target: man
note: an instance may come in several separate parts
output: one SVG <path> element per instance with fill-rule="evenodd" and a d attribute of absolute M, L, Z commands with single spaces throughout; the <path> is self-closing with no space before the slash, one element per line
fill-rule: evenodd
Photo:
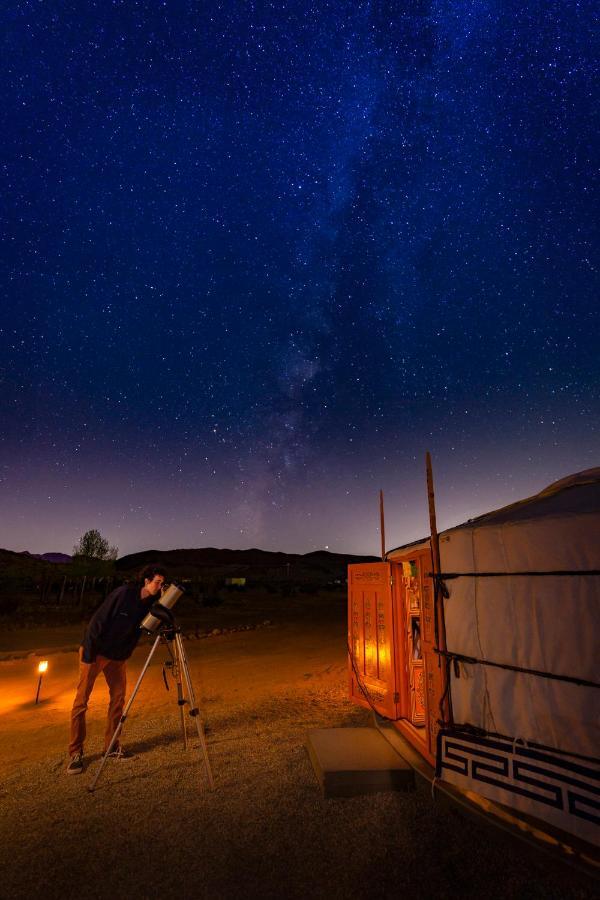
<path fill-rule="evenodd" d="M 83 770 L 83 752 L 86 729 L 85 717 L 89 699 L 97 677 L 102 672 L 108 685 L 110 697 L 104 743 L 105 753 L 119 722 L 124 706 L 126 690 L 126 660 L 130 657 L 138 642 L 140 635 L 140 624 L 160 595 L 165 579 L 165 569 L 156 565 L 149 565 L 142 571 L 138 582 L 124 585 L 111 593 L 93 615 L 85 632 L 80 651 L 79 681 L 71 714 L 71 732 L 69 748 L 70 761 L 67 767 L 67 774 L 80 774 Z M 131 758 L 133 754 L 128 753 L 118 743 L 109 754 L 118 759 Z"/>

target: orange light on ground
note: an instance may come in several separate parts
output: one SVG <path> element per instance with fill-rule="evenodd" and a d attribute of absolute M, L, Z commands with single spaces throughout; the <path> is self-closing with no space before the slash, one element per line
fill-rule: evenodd
<path fill-rule="evenodd" d="M 47 671 L 48 667 L 48 661 L 43 659 L 38 665 L 38 670 L 39 676 L 36 695 L 35 702 L 37 705 L 39 698 L 43 674 Z"/>

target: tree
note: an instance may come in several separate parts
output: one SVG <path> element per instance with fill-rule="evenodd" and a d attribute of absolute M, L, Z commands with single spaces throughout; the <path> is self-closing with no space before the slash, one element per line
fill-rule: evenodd
<path fill-rule="evenodd" d="M 114 546 L 109 546 L 109 542 L 96 529 L 92 529 L 85 532 L 80 538 L 78 542 L 73 549 L 73 556 L 82 556 L 102 560 L 116 560 L 118 553 L 118 547 Z"/>

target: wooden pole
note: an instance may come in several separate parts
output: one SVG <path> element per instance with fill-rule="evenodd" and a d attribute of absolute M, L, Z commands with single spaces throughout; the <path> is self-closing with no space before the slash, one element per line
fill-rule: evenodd
<path fill-rule="evenodd" d="M 384 503 L 383 490 L 380 489 L 379 495 L 380 503 L 380 522 L 381 544 L 381 555 L 382 561 L 385 561 L 385 556 L 386 552 L 385 547 L 385 526 L 384 507 Z"/>
<path fill-rule="evenodd" d="M 431 539 L 431 544 L 433 568 L 434 575 L 439 575 L 440 571 L 440 563 L 439 540 L 437 530 L 434 492 L 431 457 L 429 452 L 426 452 L 426 459 L 427 488 Z"/>
<path fill-rule="evenodd" d="M 447 650 L 443 594 L 444 588 L 439 579 L 441 572 L 439 537 L 437 529 L 431 455 L 427 451 L 426 456 L 426 464 L 427 486 L 431 539 L 431 543 L 434 589 L 434 622 L 435 626 L 436 650 Z M 452 723 L 453 717 L 451 697 L 449 691 L 449 674 L 441 664 L 441 657 L 437 656 L 441 667 L 445 699 L 440 704 L 440 715 Z M 446 714 L 444 715 L 444 705 Z"/>

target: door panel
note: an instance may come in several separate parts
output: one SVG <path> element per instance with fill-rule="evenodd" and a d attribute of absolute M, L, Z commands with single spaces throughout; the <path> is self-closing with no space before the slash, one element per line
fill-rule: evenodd
<path fill-rule="evenodd" d="M 422 727 L 425 723 L 425 711 L 423 691 L 423 662 L 421 638 L 422 600 L 422 557 L 416 556 L 411 559 L 402 563 L 403 575 L 403 581 L 405 588 L 405 621 L 407 645 L 408 677 L 410 696 L 410 719 L 413 725 Z"/>
<path fill-rule="evenodd" d="M 352 699 L 359 704 L 373 707 L 379 714 L 396 719 L 399 699 L 397 684 L 394 645 L 394 613 L 392 601 L 391 568 L 390 563 L 370 563 L 348 566 L 349 616 L 348 636 L 350 691 Z"/>

